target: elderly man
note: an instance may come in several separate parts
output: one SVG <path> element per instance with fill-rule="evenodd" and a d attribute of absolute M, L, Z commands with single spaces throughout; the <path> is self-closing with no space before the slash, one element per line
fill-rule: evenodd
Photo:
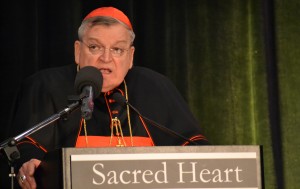
<path fill-rule="evenodd" d="M 113 7 L 103 7 L 94 10 L 85 17 L 78 31 L 78 40 L 74 43 L 75 57 L 75 64 L 41 71 L 25 80 L 18 96 L 14 116 L 14 122 L 11 128 L 11 135 L 18 134 L 63 108 L 68 104 L 67 100 L 69 95 L 75 93 L 74 82 L 77 72 L 90 65 L 95 68 L 103 75 L 103 84 L 101 94 L 94 101 L 94 109 L 91 119 L 87 120 L 80 115 L 80 111 L 73 112 L 67 119 L 59 120 L 50 127 L 45 128 L 33 134 L 19 144 L 23 164 L 18 172 L 18 183 L 23 188 L 36 188 L 36 183 L 34 177 L 35 170 L 43 159 L 44 154 L 52 150 L 64 147 L 100 147 L 109 146 L 113 147 L 187 145 L 192 141 L 196 144 L 207 144 L 207 140 L 201 133 L 200 127 L 190 111 L 187 105 L 173 84 L 164 76 L 149 69 L 136 66 L 133 66 L 133 62 L 135 49 L 133 43 L 135 36 L 131 23 L 123 12 Z M 124 98 L 138 109 L 143 115 L 188 139 L 186 140 L 154 127 L 141 116 L 130 110 L 128 106 L 120 105 L 112 96 L 116 93 L 120 93 Z"/>

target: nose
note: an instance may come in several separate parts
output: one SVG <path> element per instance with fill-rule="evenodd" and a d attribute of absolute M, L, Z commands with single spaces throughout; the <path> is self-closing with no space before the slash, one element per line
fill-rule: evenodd
<path fill-rule="evenodd" d="M 111 61 L 112 57 L 111 53 L 109 48 L 106 48 L 103 53 L 103 54 L 100 55 L 100 59 L 105 62 L 107 62 Z"/>

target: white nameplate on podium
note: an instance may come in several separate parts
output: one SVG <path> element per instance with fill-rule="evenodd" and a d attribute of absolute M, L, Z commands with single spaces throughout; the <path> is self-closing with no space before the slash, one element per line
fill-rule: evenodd
<path fill-rule="evenodd" d="M 70 179 L 69 181 L 64 181 L 64 188 L 81 189 L 92 189 L 96 188 L 115 189 L 140 189 L 144 188 L 167 189 L 226 189 L 262 189 L 260 146 L 193 146 L 179 147 L 171 146 L 169 147 L 134 147 L 112 148 L 67 148 L 63 149 L 63 156 L 66 158 L 64 172 L 65 178 Z"/>

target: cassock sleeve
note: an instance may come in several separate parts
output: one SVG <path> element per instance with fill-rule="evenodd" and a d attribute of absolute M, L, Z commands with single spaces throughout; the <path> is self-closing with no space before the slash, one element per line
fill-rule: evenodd
<path fill-rule="evenodd" d="M 47 91 L 41 82 L 38 81 L 32 82 L 33 78 L 29 78 L 24 81 L 20 88 L 16 98 L 13 112 L 11 128 L 10 126 L 9 131 L 10 136 L 14 137 L 26 131 L 45 119 L 54 112 L 51 100 L 51 96 L 47 92 Z M 44 154 L 43 150 L 40 149 L 37 145 L 43 145 L 47 144 L 47 149 L 52 143 L 50 142 L 53 131 L 50 127 L 37 131 L 34 135 L 28 136 L 38 143 L 35 145 L 31 141 L 26 138 L 18 142 L 17 146 L 21 154 L 21 158 L 18 162 L 19 165 L 31 159 L 31 158 L 42 159 Z M 46 137 L 40 137 L 42 136 L 48 136 Z"/>
<path fill-rule="evenodd" d="M 19 90 L 16 98 L 12 115 L 11 125 L 9 129 L 9 136 L 14 137 L 24 132 L 40 123 L 64 108 L 65 108 L 68 103 L 68 95 L 74 94 L 73 84 L 75 69 L 71 66 L 44 70 L 33 75 L 24 80 Z M 21 158 L 20 163 L 24 162 L 32 158 L 42 159 L 44 155 L 44 150 L 53 150 L 59 148 L 61 144 L 60 134 L 58 134 L 58 130 L 63 128 L 60 123 L 64 121 L 57 121 L 46 126 L 29 136 L 30 140 L 19 141 L 18 147 L 21 153 Z M 67 131 L 63 133 L 69 132 Z"/>

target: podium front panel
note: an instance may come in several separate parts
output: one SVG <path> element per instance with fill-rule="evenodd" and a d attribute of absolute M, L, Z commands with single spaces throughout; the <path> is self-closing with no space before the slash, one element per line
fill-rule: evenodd
<path fill-rule="evenodd" d="M 115 189 L 120 188 L 124 189 L 128 188 L 132 189 L 151 188 L 161 189 L 168 188 L 202 189 L 217 188 L 235 189 L 239 188 L 250 189 L 262 189 L 261 161 L 260 146 L 187 146 L 183 147 L 173 146 L 163 147 L 143 147 L 87 148 L 66 148 L 62 149 L 62 160 L 62 184 L 63 188 L 82 189 L 92 189 L 96 188 Z"/>

